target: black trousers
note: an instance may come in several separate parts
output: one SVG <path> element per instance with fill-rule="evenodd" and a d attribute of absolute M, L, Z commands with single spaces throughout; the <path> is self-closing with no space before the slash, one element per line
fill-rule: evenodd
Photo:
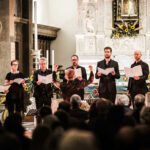
<path fill-rule="evenodd" d="M 23 100 L 17 99 L 9 99 L 7 100 L 6 101 L 6 106 L 8 110 L 9 114 L 10 115 L 14 113 L 14 112 L 21 113 L 22 110 L 23 112 Z"/>
<path fill-rule="evenodd" d="M 39 113 L 40 109 L 44 106 L 46 106 L 50 107 L 51 105 L 51 97 L 48 97 L 44 95 L 44 96 L 35 97 L 36 106 L 37 112 L 36 116 L 37 122 L 37 124 L 40 124 L 41 122 L 41 117 Z"/>
<path fill-rule="evenodd" d="M 36 107 L 38 111 L 42 106 L 49 106 L 50 108 L 51 104 L 51 97 L 43 96 L 39 97 L 35 97 L 36 101 Z"/>
<path fill-rule="evenodd" d="M 116 94 L 114 93 L 107 92 L 103 93 L 99 93 L 99 97 L 102 98 L 108 99 L 109 100 L 114 104 L 115 104 Z"/>

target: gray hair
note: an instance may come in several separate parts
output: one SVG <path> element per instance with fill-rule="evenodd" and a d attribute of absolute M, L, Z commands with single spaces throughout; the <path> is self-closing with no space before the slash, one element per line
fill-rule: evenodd
<path fill-rule="evenodd" d="M 134 101 L 135 105 L 142 104 L 144 105 L 145 101 L 145 96 L 142 94 L 138 94 L 134 97 Z"/>
<path fill-rule="evenodd" d="M 72 105 L 76 105 L 80 106 L 81 102 L 81 97 L 79 95 L 75 94 L 71 96 L 70 101 L 72 107 Z"/>
<path fill-rule="evenodd" d="M 39 61 L 43 61 L 47 62 L 47 58 L 43 57 L 41 57 Z"/>
<path fill-rule="evenodd" d="M 128 96 L 124 94 L 120 94 L 122 95 L 118 95 L 116 101 L 117 106 L 118 105 L 127 106 L 129 105 L 129 101 L 130 101 Z"/>

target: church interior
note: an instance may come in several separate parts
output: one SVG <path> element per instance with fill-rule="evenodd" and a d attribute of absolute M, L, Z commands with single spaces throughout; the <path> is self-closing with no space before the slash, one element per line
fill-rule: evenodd
<path fill-rule="evenodd" d="M 144 150 L 150 149 L 150 141 L 148 137 L 150 136 L 150 43 L 150 0 L 0 0 L 0 144 L 4 150 L 10 150 L 12 147 L 17 150 L 47 150 L 51 149 L 56 150 L 73 150 L 77 149 L 98 150 L 106 150 L 110 149 L 119 150 L 129 149 Z M 8 72 L 12 72 L 12 62 L 19 63 L 18 69 L 24 76 L 24 81 L 27 85 L 22 84 L 24 91 L 24 111 L 17 113 L 17 104 L 14 104 L 14 110 L 13 115 L 10 115 L 10 109 L 7 110 L 7 96 L 13 83 L 9 84 L 9 89 L 5 90 L 6 83 L 10 83 L 11 79 L 7 76 Z M 50 107 L 44 104 L 41 109 L 37 109 L 36 98 L 35 93 L 36 87 L 40 86 L 38 82 L 42 71 L 38 73 L 35 71 L 40 70 L 43 62 L 46 62 L 46 70 L 50 71 L 52 75 L 52 82 L 50 79 L 42 78 L 43 84 L 45 80 L 52 83 L 52 90 L 53 96 L 50 97 Z M 68 66 L 73 66 L 76 58 L 80 67 L 78 74 L 82 79 L 78 79 L 76 71 L 74 71 L 79 82 L 75 84 L 76 90 L 83 91 L 84 97 L 76 92 L 69 96 L 69 102 L 63 98 L 64 95 L 70 93 L 70 89 L 73 89 L 74 79 L 71 86 L 63 91 L 61 87 L 69 83 L 69 77 L 65 78 L 67 70 L 71 69 L 76 70 Z M 115 101 L 104 100 L 113 97 L 113 93 L 115 89 Z M 87 76 L 84 84 L 83 67 L 86 71 Z M 100 96 L 105 88 L 107 92 L 106 97 Z M 107 56 L 110 53 L 109 63 L 107 63 Z M 103 59 L 106 64 L 101 66 Z M 57 82 L 53 78 L 56 74 Z M 47 82 L 44 88 L 48 89 Z M 63 85 L 64 78 L 67 80 Z M 89 65 L 93 66 L 92 71 Z M 43 75 L 48 76 L 49 72 Z M 8 146 L 6 140 L 10 143 Z M 38 97 L 42 99 L 40 94 Z"/>

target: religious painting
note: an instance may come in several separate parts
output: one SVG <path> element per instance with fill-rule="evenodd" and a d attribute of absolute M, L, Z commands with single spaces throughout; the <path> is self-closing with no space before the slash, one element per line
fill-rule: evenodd
<path fill-rule="evenodd" d="M 122 0 L 121 3 L 121 16 L 137 16 L 138 14 L 137 0 Z"/>
<path fill-rule="evenodd" d="M 116 3 L 116 12 L 115 10 L 116 14 L 116 20 L 138 20 L 139 16 L 139 0 L 116 0 L 115 5 Z"/>

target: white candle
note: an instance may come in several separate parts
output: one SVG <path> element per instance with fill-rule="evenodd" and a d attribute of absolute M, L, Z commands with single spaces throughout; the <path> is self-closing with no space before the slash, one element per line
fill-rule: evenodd
<path fill-rule="evenodd" d="M 37 50 L 38 50 L 38 37 L 37 24 L 37 1 L 34 1 L 34 42 L 35 40 L 34 45 L 34 49 Z"/>
<path fill-rule="evenodd" d="M 52 50 L 51 52 L 52 56 L 51 54 L 52 66 L 52 70 L 54 70 L 54 50 Z"/>
<path fill-rule="evenodd" d="M 49 68 L 49 50 L 46 50 L 46 54 L 47 64 L 47 68 Z"/>

